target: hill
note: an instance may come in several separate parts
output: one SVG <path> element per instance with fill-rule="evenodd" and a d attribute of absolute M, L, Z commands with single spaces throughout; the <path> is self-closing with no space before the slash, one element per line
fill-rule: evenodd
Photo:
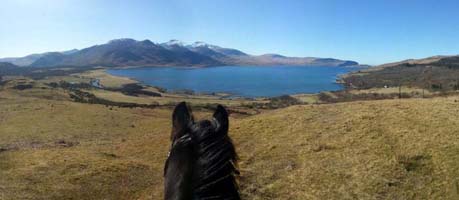
<path fill-rule="evenodd" d="M 15 65 L 20 66 L 28 66 L 35 62 L 37 60 L 44 56 L 52 54 L 58 53 L 62 54 L 67 55 L 74 53 L 78 51 L 77 49 L 73 49 L 71 50 L 59 52 L 49 52 L 45 53 L 35 54 L 28 55 L 24 57 L 16 57 L 4 58 L 0 58 L 0 62 L 9 62 Z"/>
<path fill-rule="evenodd" d="M 390 87 L 406 86 L 446 92 L 447 91 L 453 91 L 459 89 L 459 61 L 459 56 L 436 56 L 423 59 L 414 59 L 372 67 L 361 71 L 349 74 L 343 77 L 343 81 L 347 87 L 351 88 L 362 89 Z"/>
<path fill-rule="evenodd" d="M 25 72 L 28 71 L 30 71 L 26 68 L 21 68 L 16 65 L 12 64 L 8 62 L 0 62 L 0 81 L 2 81 L 2 76 L 13 75 L 20 75 Z"/>
<path fill-rule="evenodd" d="M 11 63 L 7 62 L 0 62 L 0 68 L 3 68 L 1 69 L 6 68 L 14 68 L 19 67 Z"/>
<path fill-rule="evenodd" d="M 154 43 L 148 40 L 138 41 L 131 39 L 117 39 L 104 44 L 94 46 L 79 50 L 72 50 L 64 52 L 52 52 L 41 54 L 35 54 L 20 58 L 8 58 L 0 59 L 0 61 L 7 61 L 22 66 L 43 67 L 66 66 L 105 66 L 112 67 L 135 66 L 208 66 L 231 65 L 280 65 L 317 66 L 346 66 L 359 65 L 354 61 L 350 61 L 328 58 L 300 57 L 290 57 L 274 54 L 267 54 L 258 56 L 250 55 L 236 49 L 220 47 L 202 42 L 198 42 L 188 45 L 182 42 L 175 40 L 163 43 Z"/>

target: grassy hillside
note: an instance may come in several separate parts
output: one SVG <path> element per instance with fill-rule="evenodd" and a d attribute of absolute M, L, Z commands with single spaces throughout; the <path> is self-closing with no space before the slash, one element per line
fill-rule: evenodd
<path fill-rule="evenodd" d="M 230 117 L 230 134 L 236 144 L 240 157 L 241 176 L 240 181 L 242 196 L 247 199 L 457 199 L 459 194 L 459 136 L 458 97 L 444 98 L 389 100 L 294 106 L 278 110 L 264 111 L 260 114 L 246 117 Z M 4 89 L 0 91 L 0 199 L 162 199 L 163 166 L 169 147 L 170 120 L 171 110 L 167 108 L 122 108 L 93 104 L 72 103 L 67 94 L 61 90 L 36 89 L 23 91 Z M 198 118 L 211 116 L 208 111 L 195 112 Z"/>

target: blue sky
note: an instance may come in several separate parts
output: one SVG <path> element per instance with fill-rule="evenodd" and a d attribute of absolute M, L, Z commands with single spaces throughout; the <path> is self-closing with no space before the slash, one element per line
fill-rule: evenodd
<path fill-rule="evenodd" d="M 305 56 L 330 57 L 354 60 L 363 63 L 378 64 L 412 58 L 419 58 L 437 55 L 459 54 L 459 1 L 451 0 L 294 0 L 159 0 L 2 0 L 0 4 L 0 57 L 23 56 L 32 53 L 66 50 L 74 48 L 82 48 L 97 44 L 101 44 L 116 38 L 150 39 L 154 42 L 164 42 L 174 38 L 186 42 L 203 41 L 222 46 L 236 48 L 251 54 L 276 53 L 292 56 Z"/>

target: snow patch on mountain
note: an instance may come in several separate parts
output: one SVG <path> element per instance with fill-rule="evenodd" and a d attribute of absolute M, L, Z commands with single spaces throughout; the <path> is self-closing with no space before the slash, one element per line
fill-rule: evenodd
<path fill-rule="evenodd" d="M 162 43 L 162 45 L 167 46 L 173 46 L 175 45 L 184 47 L 185 45 L 186 47 L 186 43 L 182 42 L 183 41 L 172 39 L 174 40 L 167 41 L 169 42 Z"/>
<path fill-rule="evenodd" d="M 215 45 L 211 45 L 201 41 L 197 41 L 197 42 L 192 43 L 194 44 L 189 45 L 189 47 L 194 48 L 206 47 L 212 49 L 218 49 L 222 47 L 220 47 Z"/>

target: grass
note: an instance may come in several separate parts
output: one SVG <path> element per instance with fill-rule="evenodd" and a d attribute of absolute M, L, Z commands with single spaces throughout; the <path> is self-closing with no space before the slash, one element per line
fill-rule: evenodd
<path fill-rule="evenodd" d="M 243 193 L 247 199 L 454 199 L 458 197 L 457 185 L 459 180 L 459 136 L 457 135 L 459 118 L 454 114 L 459 110 L 454 98 L 433 99 L 387 100 L 318 105 L 295 106 L 258 115 L 233 123 L 233 140 L 238 141 L 242 162 L 243 179 L 242 183 Z"/>
<path fill-rule="evenodd" d="M 102 69 L 98 70 L 94 70 L 79 74 L 75 75 L 83 78 L 92 79 L 98 79 L 100 80 L 100 84 L 104 86 L 105 87 L 114 88 L 118 88 L 125 84 L 136 83 L 138 82 L 134 80 L 124 77 L 120 77 L 111 75 L 105 72 L 105 70 Z"/>
<path fill-rule="evenodd" d="M 275 110 L 265 110 L 260 114 L 249 116 L 231 116 L 230 121 L 230 135 L 236 144 L 240 159 L 241 175 L 240 179 L 241 193 L 244 199 L 458 199 L 459 195 L 459 109 L 459 96 L 443 98 L 415 99 L 402 99 L 293 106 Z M 171 109 L 163 108 L 150 109 L 140 108 L 121 108 L 71 102 L 66 92 L 60 89 L 39 88 L 41 83 L 33 83 L 39 87 L 21 91 L 4 88 L 0 90 L 0 199 L 162 199 L 163 169 L 169 146 Z M 205 111 L 194 111 L 197 118 L 210 117 L 211 112 Z M 204 100 L 176 96 L 176 101 L 183 100 L 200 102 Z"/>
<path fill-rule="evenodd" d="M 158 199 L 161 191 L 162 171 L 163 164 L 159 160 L 163 161 L 167 152 L 167 141 L 169 129 L 169 111 L 163 110 L 111 108 L 99 105 L 80 104 L 71 102 L 23 98 L 14 97 L 14 99 L 2 99 L 2 122 L 0 126 L 1 134 L 1 146 L 8 150 L 0 153 L 0 174 L 0 197 L 7 199 L 122 199 L 138 197 L 145 195 L 153 199 Z M 76 144 L 72 146 L 62 146 L 60 141 Z M 151 195 L 144 192 L 152 191 Z"/>
<path fill-rule="evenodd" d="M 90 92 L 98 97 L 109 100 L 113 101 L 128 102 L 132 103 L 149 104 L 155 102 L 161 105 L 171 104 L 172 103 L 176 104 L 186 99 L 190 103 L 195 105 L 216 104 L 223 104 L 231 106 L 239 106 L 256 102 L 263 103 L 268 101 L 262 100 L 253 100 L 237 99 L 233 100 L 227 99 L 222 99 L 215 96 L 186 95 L 162 94 L 164 96 L 160 97 L 138 96 L 140 97 L 126 95 L 121 93 L 103 90 L 92 90 L 88 92 Z"/>
<path fill-rule="evenodd" d="M 300 102 L 309 104 L 318 103 L 319 101 L 318 95 L 316 94 L 296 94 L 298 95 L 293 95 L 291 96 L 299 100 Z"/>
<path fill-rule="evenodd" d="M 365 94 L 369 93 L 388 94 L 398 94 L 399 92 L 399 87 L 387 87 L 385 88 L 376 88 L 357 90 L 348 90 L 353 94 Z M 405 86 L 401 87 L 401 92 L 404 93 L 414 93 L 421 94 L 424 92 L 425 95 L 430 95 L 434 92 L 425 89 L 423 90 L 422 88 L 408 87 Z"/>

